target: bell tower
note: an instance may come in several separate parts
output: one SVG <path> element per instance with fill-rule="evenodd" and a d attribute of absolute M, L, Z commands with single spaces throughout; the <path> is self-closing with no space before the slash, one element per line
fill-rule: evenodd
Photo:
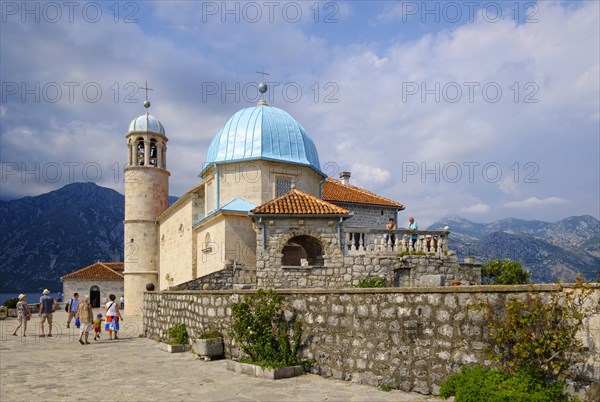
<path fill-rule="evenodd" d="M 126 135 L 127 151 L 127 164 L 124 169 L 125 185 L 124 253 L 124 287 L 125 307 L 127 315 L 142 315 L 143 307 L 143 294 L 148 284 L 153 284 L 157 289 L 159 276 L 158 251 L 159 246 L 157 217 L 168 208 L 168 181 L 170 174 L 166 166 L 166 158 L 167 140 L 164 128 L 158 119 L 148 113 L 149 104 L 147 93 L 149 89 L 146 83 L 146 99 L 143 104 L 147 112 L 131 121 Z"/>

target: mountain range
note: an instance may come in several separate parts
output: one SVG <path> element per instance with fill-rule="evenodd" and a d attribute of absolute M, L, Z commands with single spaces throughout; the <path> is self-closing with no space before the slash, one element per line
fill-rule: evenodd
<path fill-rule="evenodd" d="M 437 230 L 446 226 L 450 227 L 449 249 L 455 251 L 459 257 L 474 256 L 477 262 L 484 262 L 491 259 L 506 258 L 519 262 L 532 273 L 532 282 L 541 283 L 555 282 L 557 280 L 572 282 L 579 274 L 586 279 L 593 279 L 598 277 L 600 269 L 600 221 L 589 215 L 573 216 L 552 223 L 543 221 L 508 218 L 488 223 L 476 223 L 457 216 L 451 216 L 441 219 L 428 227 L 432 230 Z"/>
<path fill-rule="evenodd" d="M 59 277 L 98 261 L 123 261 L 123 238 L 124 196 L 114 190 L 98 186 L 93 183 L 73 183 L 55 191 L 37 196 L 8 201 L 0 201 L 0 293 L 40 290 L 46 287 L 54 292 L 63 289 Z M 450 229 L 449 249 L 455 251 L 460 258 L 473 255 L 479 263 L 496 258 L 509 258 L 519 261 L 532 272 L 532 281 L 541 283 L 573 280 L 579 272 L 589 280 L 597 277 L 600 266 L 600 221 L 590 216 L 573 216 L 554 223 L 509 218 L 485 224 L 472 222 L 460 217 L 449 216 L 432 224 L 429 229 L 440 229 L 448 225 Z M 169 197 L 169 204 L 173 203 L 178 197 Z"/>

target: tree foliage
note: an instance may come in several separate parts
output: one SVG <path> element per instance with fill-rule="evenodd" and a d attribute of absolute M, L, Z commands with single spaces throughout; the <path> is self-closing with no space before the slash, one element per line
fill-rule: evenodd
<path fill-rule="evenodd" d="M 248 362 L 265 367 L 284 367 L 299 364 L 298 356 L 302 332 L 301 323 L 296 321 L 295 317 L 288 321 L 285 317 L 282 308 L 285 297 L 272 290 L 266 291 L 259 289 L 256 294 L 245 296 L 242 302 L 232 304 L 232 331 L 230 335 L 240 346 L 243 352 L 248 355 Z"/>
<path fill-rule="evenodd" d="M 496 260 L 491 260 L 482 265 L 482 281 L 484 284 L 499 285 L 507 285 L 528 284 L 531 275 L 530 272 L 523 268 L 519 262 L 508 259 L 494 259 Z"/>

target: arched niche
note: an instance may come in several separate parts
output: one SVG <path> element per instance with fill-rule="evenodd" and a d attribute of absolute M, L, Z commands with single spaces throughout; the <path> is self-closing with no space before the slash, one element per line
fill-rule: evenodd
<path fill-rule="evenodd" d="M 312 266 L 323 266 L 324 260 L 323 247 L 319 239 L 309 235 L 299 235 L 289 239 L 283 247 L 281 252 L 282 256 L 281 264 L 284 266 L 301 266 L 305 265 Z"/>

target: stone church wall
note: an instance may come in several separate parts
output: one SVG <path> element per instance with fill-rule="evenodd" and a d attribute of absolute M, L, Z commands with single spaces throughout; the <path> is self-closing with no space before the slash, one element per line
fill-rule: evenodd
<path fill-rule="evenodd" d="M 331 202 L 354 213 L 354 216 L 345 222 L 345 226 L 356 227 L 363 227 L 384 229 L 389 221 L 390 217 L 396 220 L 396 216 L 395 216 L 397 208 L 392 208 L 380 206 L 371 206 L 337 202 Z"/>
<path fill-rule="evenodd" d="M 457 286 L 457 287 L 315 290 L 279 291 L 286 296 L 285 310 L 289 313 L 295 312 L 303 324 L 303 347 L 302 358 L 314 360 L 311 372 L 324 376 L 376 386 L 385 385 L 405 391 L 437 394 L 443 381 L 463 365 L 489 364 L 484 348 L 489 344 L 486 334 L 486 325 L 480 313 L 467 307 L 487 298 L 494 302 L 503 302 L 512 297 L 522 297 L 533 289 L 529 286 Z M 188 291 L 184 292 L 152 292 L 144 294 L 144 334 L 148 337 L 164 337 L 168 328 L 179 323 L 185 324 L 192 339 L 205 330 L 217 329 L 225 336 L 226 357 L 238 357 L 241 351 L 232 346 L 230 337 L 231 305 L 253 291 Z M 590 354 L 583 371 L 589 379 L 600 382 L 600 316 L 595 316 L 586 326 L 581 336 L 589 348 Z M 535 285 L 534 290 L 542 294 L 559 291 L 556 285 Z M 600 296 L 599 288 L 592 301 L 597 303 Z"/>
<path fill-rule="evenodd" d="M 193 202 L 191 197 L 187 196 L 187 199 L 182 202 L 177 209 L 171 211 L 170 215 L 162 220 L 159 226 L 159 254 L 160 278 L 159 276 L 160 289 L 165 289 L 174 283 L 181 283 L 193 279 L 193 271 L 192 267 L 193 261 L 192 234 Z"/>
<path fill-rule="evenodd" d="M 65 279 L 63 282 L 63 301 L 65 302 L 72 298 L 74 293 L 79 293 L 80 297 L 86 296 L 90 297 L 90 290 L 93 286 L 97 286 L 100 290 L 100 303 L 108 301 L 109 295 L 113 294 L 117 297 L 117 301 L 124 292 L 124 284 L 123 280 L 100 280 L 78 279 Z"/>

